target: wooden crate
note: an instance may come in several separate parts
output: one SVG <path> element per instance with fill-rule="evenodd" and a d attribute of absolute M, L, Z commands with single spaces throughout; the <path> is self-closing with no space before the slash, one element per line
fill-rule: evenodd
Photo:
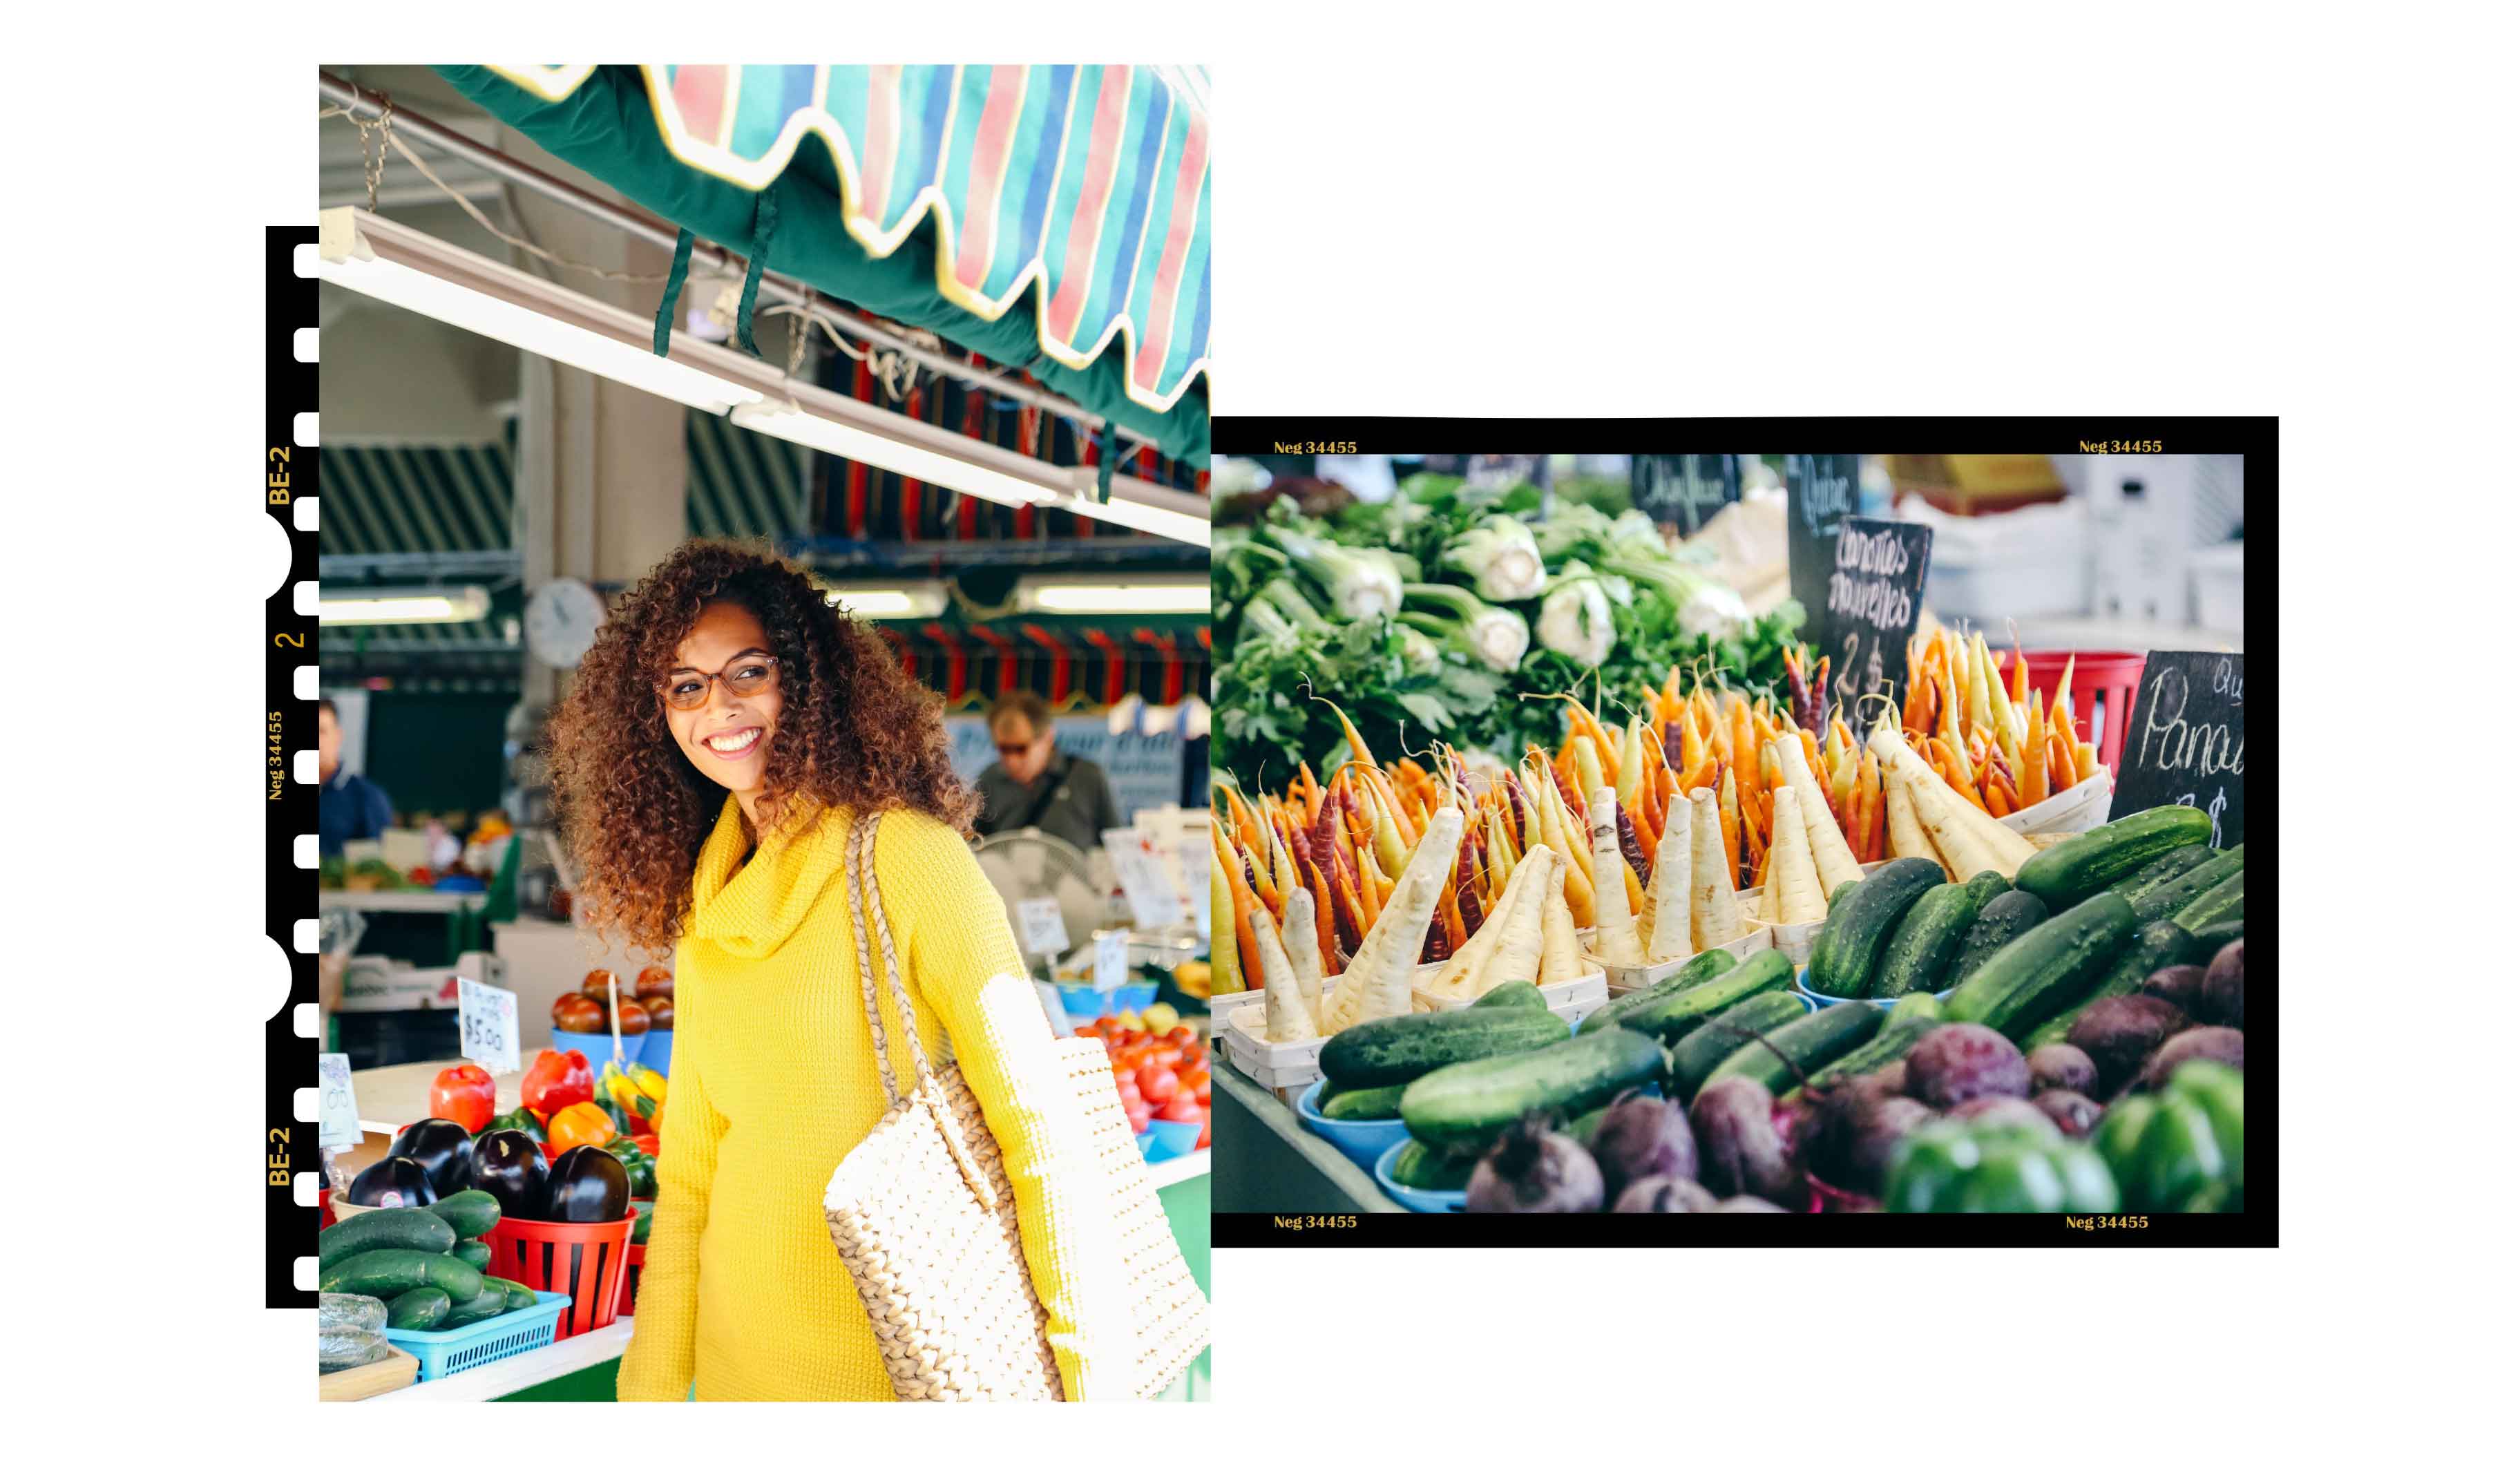
<path fill-rule="evenodd" d="M 410 1386 L 416 1379 L 420 1368 L 417 1357 L 389 1345 L 389 1356 L 382 1360 L 329 1374 L 319 1374 L 319 1400 L 341 1401 L 363 1399 Z"/>

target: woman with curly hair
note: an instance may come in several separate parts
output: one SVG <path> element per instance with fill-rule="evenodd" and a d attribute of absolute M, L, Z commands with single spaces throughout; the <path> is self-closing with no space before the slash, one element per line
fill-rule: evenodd
<path fill-rule="evenodd" d="M 1050 1031 L 996 896 L 965 842 L 976 802 L 950 767 L 939 700 L 908 679 L 882 641 L 832 607 L 799 570 L 765 553 L 695 542 L 667 557 L 612 610 L 552 723 L 552 767 L 563 824 L 582 874 L 578 897 L 592 923 L 676 956 L 677 1043 L 670 1094 L 659 1122 L 658 1196 L 641 1282 L 637 1327 L 618 1375 L 621 1399 L 886 1399 L 894 1397 L 866 1310 L 826 1228 L 821 1199 L 834 1168 L 885 1113 L 841 871 L 853 823 L 878 812 L 874 866 L 924 1047 L 935 1064 L 958 1063 L 1003 1151 L 1028 1263 L 1067 1398 L 1129 1396 L 1129 1308 L 1083 1121 L 1062 1103 Z M 889 1053 L 907 1052 L 888 1002 Z"/>

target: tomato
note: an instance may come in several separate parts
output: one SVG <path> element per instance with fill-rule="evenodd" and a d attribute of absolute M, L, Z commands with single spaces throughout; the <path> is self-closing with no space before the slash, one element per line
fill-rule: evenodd
<path fill-rule="evenodd" d="M 1212 1118 L 1203 1114 L 1201 1127 L 1196 1142 L 1196 1148 L 1203 1149 L 1209 1147 L 1211 1134 Z"/>
<path fill-rule="evenodd" d="M 1201 1074 L 1190 1090 L 1194 1096 L 1198 1104 L 1205 1108 L 1211 1103 L 1210 1094 L 1210 1077 L 1205 1074 Z"/>
<path fill-rule="evenodd" d="M 635 982 L 634 994 L 643 1002 L 653 997 L 672 998 L 674 991 L 674 980 L 671 972 L 661 967 L 650 966 L 642 969 Z"/>
<path fill-rule="evenodd" d="M 554 1008 L 553 1025 L 558 1031 L 575 1033 L 594 1033 L 605 1029 L 603 1006 L 579 992 L 564 994 Z"/>
<path fill-rule="evenodd" d="M 1157 1114 L 1157 1118 L 1168 1122 L 1198 1122 L 1204 1119 L 1204 1114 L 1193 1095 L 1188 1091 L 1180 1091 L 1164 1104 Z"/>
<path fill-rule="evenodd" d="M 589 972 L 581 985 L 580 993 L 601 1004 L 613 1001 L 608 985 L 615 977 L 609 970 L 598 968 Z M 632 995 L 635 990 L 630 984 L 620 984 L 620 991 L 623 996 Z"/>
<path fill-rule="evenodd" d="M 1170 1100 L 1180 1088 L 1179 1080 L 1170 1069 L 1154 1062 L 1149 1062 L 1141 1066 L 1136 1073 L 1137 1087 L 1149 1103 L 1160 1105 Z"/>
<path fill-rule="evenodd" d="M 1145 1133 L 1152 1118 L 1152 1111 L 1148 1106 L 1142 1102 L 1125 1107 L 1134 1133 Z"/>
<path fill-rule="evenodd" d="M 1175 1027 L 1164 1036 L 1179 1044 L 1193 1047 L 1198 1046 L 1198 1036 L 1193 1029 L 1184 1025 Z"/>
<path fill-rule="evenodd" d="M 1091 1038 L 1099 1036 L 1090 1027 L 1079 1027 L 1073 1031 L 1073 1035 L 1082 1038 Z"/>

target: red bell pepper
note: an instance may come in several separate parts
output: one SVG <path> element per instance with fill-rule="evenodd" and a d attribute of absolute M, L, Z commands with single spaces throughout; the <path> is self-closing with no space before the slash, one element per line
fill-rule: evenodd
<path fill-rule="evenodd" d="M 521 1082 L 521 1098 L 526 1107 L 547 1118 L 570 1106 L 594 1099 L 596 1078 L 587 1057 L 579 1051 L 552 1049 L 539 1053 Z"/>
<path fill-rule="evenodd" d="M 490 1075 L 470 1062 L 447 1067 L 436 1075 L 430 1087 L 429 1114 L 432 1118 L 450 1120 L 462 1125 L 470 1133 L 477 1134 L 487 1125 L 496 1111 L 496 1085 Z"/>

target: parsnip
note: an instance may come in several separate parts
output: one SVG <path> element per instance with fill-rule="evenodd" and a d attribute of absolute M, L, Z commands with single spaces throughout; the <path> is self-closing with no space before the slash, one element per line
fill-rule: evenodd
<path fill-rule="evenodd" d="M 1492 925 L 1498 934 L 1484 952 L 1456 970 L 1450 965 L 1424 987 L 1429 996 L 1471 1000 L 1504 981 L 1537 981 L 1543 940 L 1542 914 L 1556 858 L 1543 847 L 1525 855 L 1509 886 L 1509 901 L 1491 914 L 1479 935 L 1484 936 Z"/>
<path fill-rule="evenodd" d="M 1863 878 L 1860 866 L 1831 810 L 1830 802 L 1814 777 L 1804 756 L 1797 737 L 1782 734 L 1772 746 L 1777 759 L 1798 796 L 1797 804 L 1802 820 L 1807 848 L 1824 896 L 1832 894 L 1841 884 Z M 1769 886 L 1776 886 L 1772 873 Z"/>
<path fill-rule="evenodd" d="M 1298 1042 L 1321 1037 L 1315 1017 L 1307 1008 L 1277 927 L 1263 903 L 1250 914 L 1264 979 L 1265 1036 L 1269 1042 Z"/>
<path fill-rule="evenodd" d="M 1948 805 L 1939 802 L 1936 796 L 1951 794 L 1937 775 L 1920 767 L 1903 767 L 1887 771 L 1885 776 L 1895 780 L 1904 790 L 1941 863 L 1955 881 L 1963 881 L 1980 871 L 2000 868 L 2000 862 L 1970 825 L 1953 815 Z M 1965 803 L 1954 798 L 1950 803 Z"/>
<path fill-rule="evenodd" d="M 1458 986 L 1475 979 L 1477 971 L 1497 946 L 1506 926 L 1503 918 L 1510 912 L 1523 888 L 1535 880 L 1550 862 L 1535 861 L 1532 855 L 1549 850 L 1546 845 L 1537 845 L 1513 865 L 1501 894 L 1493 903 L 1480 928 L 1434 973 L 1423 976 L 1417 985 L 1421 991 Z"/>
<path fill-rule="evenodd" d="M 1723 838 L 1714 793 L 1701 788 L 1690 794 L 1691 854 L 1691 939 L 1700 951 L 1738 939 L 1746 934 Z"/>
<path fill-rule="evenodd" d="M 1881 758 L 1886 772 L 1893 767 L 1906 772 L 1917 819 L 1942 847 L 1944 826 L 1956 826 L 1985 851 L 1989 861 L 1978 869 L 1995 869 L 2009 879 L 2036 850 L 2025 838 L 1958 796 L 1907 744 L 1903 737 L 1885 721 L 1870 737 L 1870 746 Z"/>
<path fill-rule="evenodd" d="M 1667 825 L 1657 852 L 1647 909 L 1651 918 L 1645 942 L 1647 966 L 1688 957 L 1693 952 L 1689 916 L 1690 854 L 1688 829 L 1691 822 L 1676 809 Z"/>
<path fill-rule="evenodd" d="M 1635 930 L 1635 913 L 1630 909 L 1624 881 L 1603 881 L 1596 893 L 1596 951 L 1604 962 L 1625 967 L 1643 966 L 1643 951 Z M 1591 842 L 1597 869 L 1627 868 L 1618 836 L 1616 796 L 1612 789 L 1596 789 L 1590 797 L 1589 821 Z"/>
<path fill-rule="evenodd" d="M 1543 985 L 1571 981 L 1581 975 L 1581 967 L 1575 926 L 1560 884 L 1546 887 L 1546 907 L 1543 914 L 1543 953 L 1541 982 Z"/>
<path fill-rule="evenodd" d="M 1798 924 L 1818 921 L 1825 917 L 1826 909 L 1802 814 L 1804 793 L 1789 783 L 1773 794 L 1777 840 L 1769 857 L 1768 890 L 1774 893 L 1778 917 L 1783 924 Z"/>
<path fill-rule="evenodd" d="M 1411 976 L 1458 848 L 1463 825 L 1459 807 L 1438 810 L 1403 871 L 1372 931 L 1365 937 L 1340 985 L 1328 1031 L 1334 1033 L 1365 1020 L 1410 1013 Z"/>
<path fill-rule="evenodd" d="M 1306 1013 L 1317 1026 L 1325 1020 L 1323 993 L 1325 985 L 1317 930 L 1315 901 L 1311 893 L 1297 882 L 1287 899 L 1284 931 L 1295 934 L 1296 940 L 1283 943 Z"/>
<path fill-rule="evenodd" d="M 1899 778 L 1895 769 L 1885 769 L 1883 779 L 1888 842 L 1892 855 L 1897 858 L 1919 857 L 1943 862 L 1917 820 L 1904 781 Z"/>

